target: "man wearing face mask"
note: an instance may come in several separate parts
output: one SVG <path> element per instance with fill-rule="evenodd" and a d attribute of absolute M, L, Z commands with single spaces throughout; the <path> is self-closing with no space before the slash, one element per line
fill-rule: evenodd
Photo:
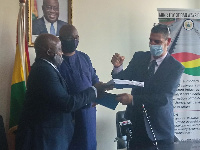
<path fill-rule="evenodd" d="M 116 100 L 127 106 L 125 114 L 125 119 L 130 119 L 133 125 L 133 131 L 132 138 L 130 144 L 131 150 L 137 147 L 146 146 L 152 146 L 158 144 L 169 144 L 174 142 L 174 131 L 173 96 L 177 88 L 182 74 L 184 70 L 184 67 L 168 53 L 167 49 L 171 41 L 169 28 L 166 25 L 158 24 L 151 29 L 149 41 L 150 51 L 144 52 L 136 52 L 133 57 L 126 69 L 124 71 L 122 65 L 125 58 L 116 53 L 112 58 L 111 62 L 114 66 L 112 73 L 113 78 L 124 79 L 129 80 L 140 81 L 144 82 L 144 87 L 137 87 L 133 88 L 131 94 L 124 93 L 117 96 Z"/>
<path fill-rule="evenodd" d="M 33 64 L 28 78 L 26 96 L 23 110 L 21 115 L 17 132 L 16 137 L 16 150 L 68 150 L 69 144 L 71 142 L 74 126 L 73 128 L 72 116 L 71 112 L 79 109 L 92 101 L 96 98 L 96 91 L 97 89 L 98 96 L 105 91 L 106 86 L 100 85 L 96 88 L 91 86 L 80 92 L 72 95 L 68 92 L 66 83 L 60 74 L 57 68 L 62 62 L 62 56 L 61 43 L 59 39 L 55 36 L 51 34 L 41 34 L 36 38 L 34 48 L 35 48 L 36 56 L 35 62 Z"/>
<path fill-rule="evenodd" d="M 97 85 L 102 84 L 99 80 L 98 76 L 96 75 L 96 71 L 93 67 L 90 59 L 88 55 L 80 51 L 76 50 L 77 47 L 79 42 L 79 38 L 78 33 L 76 29 L 73 25 L 64 25 L 60 30 L 60 35 L 59 37 L 61 41 L 62 48 L 64 61 L 63 62 L 59 68 L 59 70 L 66 82 L 69 86 L 68 87 L 70 94 L 75 94 L 79 92 L 84 90 L 93 85 Z M 89 103 L 85 105 L 85 106 L 78 110 L 73 114 L 75 122 L 75 126 L 74 133 L 71 144 L 70 145 L 69 150 L 95 150 L 96 148 L 96 107 L 91 106 L 94 104 L 90 103 Z"/>

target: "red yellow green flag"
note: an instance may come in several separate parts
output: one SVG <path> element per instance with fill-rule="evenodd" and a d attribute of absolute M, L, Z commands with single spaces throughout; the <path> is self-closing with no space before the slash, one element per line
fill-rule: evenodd
<path fill-rule="evenodd" d="M 181 53 L 176 53 L 171 55 L 180 62 L 182 63 L 182 64 L 185 68 L 185 69 L 184 73 L 189 75 L 196 76 L 200 76 L 200 55 L 195 54 L 187 52 L 179 52 Z"/>
<path fill-rule="evenodd" d="M 11 88 L 11 93 L 10 112 L 10 116 L 9 127 L 11 128 L 17 125 L 18 125 L 19 118 L 22 108 L 25 96 L 26 86 L 26 81 L 29 74 L 30 68 L 30 63 L 29 58 L 28 47 L 26 39 L 26 33 L 25 10 L 25 3 L 20 3 L 20 8 L 18 16 L 17 27 L 17 33 L 16 50 L 14 67 L 13 72 Z"/>
<path fill-rule="evenodd" d="M 32 20 L 34 20 L 38 18 L 38 12 L 37 5 L 37 1 L 36 0 L 32 0 L 31 2 L 32 14 Z"/>

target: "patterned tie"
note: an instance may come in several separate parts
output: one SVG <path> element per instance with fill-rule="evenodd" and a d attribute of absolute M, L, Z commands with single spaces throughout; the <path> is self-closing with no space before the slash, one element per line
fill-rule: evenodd
<path fill-rule="evenodd" d="M 53 23 L 51 23 L 50 32 L 50 34 L 57 35 L 55 33 L 55 29 L 53 25 Z"/>
<path fill-rule="evenodd" d="M 153 76 L 155 72 L 155 66 L 157 66 L 157 64 L 156 60 L 153 60 L 150 64 L 149 66 L 148 73 L 149 78 Z"/>

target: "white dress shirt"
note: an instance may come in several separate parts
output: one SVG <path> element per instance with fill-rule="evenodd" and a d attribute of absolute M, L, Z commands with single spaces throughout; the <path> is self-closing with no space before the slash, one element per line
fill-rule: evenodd
<path fill-rule="evenodd" d="M 46 20 L 44 16 L 43 16 L 46 27 L 46 28 L 48 32 L 49 34 L 50 32 L 51 23 Z M 55 29 L 55 33 L 57 33 L 57 21 L 53 23 L 54 29 Z"/>

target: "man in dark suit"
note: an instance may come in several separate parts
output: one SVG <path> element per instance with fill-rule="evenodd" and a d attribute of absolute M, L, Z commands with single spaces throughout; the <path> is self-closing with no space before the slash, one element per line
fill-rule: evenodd
<path fill-rule="evenodd" d="M 42 33 L 49 33 L 54 35 L 59 36 L 59 31 L 62 26 L 67 24 L 66 22 L 59 20 L 58 21 L 59 15 L 59 4 L 58 0 L 43 0 L 43 4 L 42 8 L 44 16 L 40 18 L 33 21 L 32 26 L 32 35 L 38 35 Z"/>
<path fill-rule="evenodd" d="M 8 150 L 8 145 L 5 131 L 3 119 L 1 115 L 0 116 L 0 150 Z"/>
<path fill-rule="evenodd" d="M 165 25 L 158 24 L 152 28 L 149 40 L 150 51 L 144 52 L 136 52 L 133 57 L 126 69 L 122 70 L 122 66 L 124 59 L 124 57 L 118 54 L 114 54 L 111 61 L 114 67 L 112 74 L 113 78 L 140 81 L 144 82 L 144 87 L 137 87 L 133 88 L 131 94 L 124 93 L 118 95 L 117 100 L 123 104 L 123 105 L 127 105 L 125 116 L 126 119 L 130 119 L 132 123 L 133 129 L 132 140 L 131 138 L 130 146 L 133 150 L 136 146 L 146 145 L 173 143 L 174 139 L 174 125 L 173 102 L 173 96 L 177 88 L 182 74 L 184 70 L 184 67 L 168 53 L 167 49 L 171 41 L 170 34 L 168 27 Z"/>
<path fill-rule="evenodd" d="M 74 95 L 69 95 L 68 93 L 67 86 L 64 80 L 61 76 L 57 68 L 62 62 L 62 58 L 61 43 L 59 39 L 55 36 L 50 34 L 42 34 L 37 37 L 34 45 L 36 54 L 36 58 L 34 64 L 33 64 L 28 78 L 27 85 L 26 97 L 17 132 L 16 139 L 16 150 L 67 150 L 73 134 L 73 125 L 71 112 L 76 110 L 95 100 L 96 96 L 96 90 L 98 94 L 104 92 L 106 85 L 102 83 L 95 87 L 90 87 L 81 92 Z"/>

